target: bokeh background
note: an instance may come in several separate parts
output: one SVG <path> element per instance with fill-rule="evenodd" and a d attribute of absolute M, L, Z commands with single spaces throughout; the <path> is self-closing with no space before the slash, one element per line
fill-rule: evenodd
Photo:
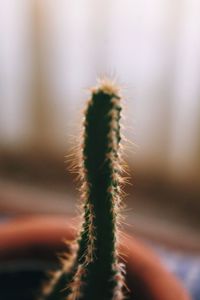
<path fill-rule="evenodd" d="M 74 182 L 74 175 L 69 172 L 65 156 L 69 154 L 78 137 L 81 126 L 81 113 L 88 97 L 87 88 L 94 85 L 98 76 L 107 75 L 115 79 L 123 87 L 124 103 L 124 134 L 130 142 L 125 142 L 125 158 L 129 166 L 131 185 L 127 187 L 127 219 L 132 231 L 142 234 L 151 239 L 171 245 L 185 251 L 200 251 L 199 231 L 200 227 L 200 74 L 200 2 L 193 0 L 139 0 L 79 0 L 75 1 L 71 0 L 0 0 L 0 212 L 1 216 L 29 213 L 62 214 L 75 214 L 78 195 L 77 186 Z"/>

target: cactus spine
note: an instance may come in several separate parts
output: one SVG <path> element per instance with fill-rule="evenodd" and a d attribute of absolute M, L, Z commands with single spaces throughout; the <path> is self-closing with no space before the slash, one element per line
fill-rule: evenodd
<path fill-rule="evenodd" d="M 123 299 L 123 267 L 119 260 L 117 249 L 117 233 L 119 218 L 121 197 L 120 192 L 121 180 L 120 151 L 120 125 L 121 101 L 118 90 L 111 82 L 106 80 L 100 82 L 99 86 L 93 89 L 85 113 L 82 151 L 81 170 L 82 184 L 81 191 L 84 210 L 84 220 L 82 228 L 77 241 L 78 249 L 76 254 L 71 263 L 69 268 L 62 267 L 64 272 L 60 272 L 56 280 L 52 281 L 51 292 L 45 299 L 52 300 L 58 299 L 77 300 L 119 300 Z M 58 286 L 63 288 L 67 286 L 61 293 L 57 294 Z"/>

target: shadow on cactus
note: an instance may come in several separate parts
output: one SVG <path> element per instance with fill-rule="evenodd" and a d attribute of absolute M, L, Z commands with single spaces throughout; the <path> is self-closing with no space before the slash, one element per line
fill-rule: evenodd
<path fill-rule="evenodd" d="M 82 183 L 81 190 L 81 194 L 83 206 L 83 223 L 73 251 L 63 259 L 61 270 L 56 272 L 45 286 L 41 299 L 50 300 L 101 300 L 119 300 L 124 299 L 124 292 L 125 288 L 124 281 L 124 265 L 119 261 L 118 248 L 118 229 L 121 206 L 121 191 L 122 179 L 121 175 L 122 171 L 120 153 L 120 127 L 121 99 L 118 88 L 111 82 L 106 80 L 102 80 L 99 85 L 91 90 L 91 97 L 88 102 L 84 118 L 84 127 L 81 154 L 81 165 L 79 171 Z"/>

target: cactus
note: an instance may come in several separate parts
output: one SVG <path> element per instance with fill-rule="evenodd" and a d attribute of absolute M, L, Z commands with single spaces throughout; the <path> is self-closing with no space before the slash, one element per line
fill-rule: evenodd
<path fill-rule="evenodd" d="M 111 82 L 107 80 L 101 80 L 99 85 L 91 90 L 91 97 L 88 102 L 84 118 L 84 128 L 81 152 L 81 162 L 80 171 L 82 183 L 81 192 L 81 197 L 83 202 L 84 218 L 82 227 L 76 243 L 76 249 L 64 259 L 61 270 L 55 273 L 51 280 L 47 285 L 44 293 L 42 299 L 51 300 L 119 300 L 124 299 L 124 268 L 123 264 L 119 262 L 119 256 L 117 251 L 118 235 L 118 226 L 120 214 L 121 200 L 121 175 L 122 169 L 120 163 L 120 126 L 121 100 L 118 88 Z"/>

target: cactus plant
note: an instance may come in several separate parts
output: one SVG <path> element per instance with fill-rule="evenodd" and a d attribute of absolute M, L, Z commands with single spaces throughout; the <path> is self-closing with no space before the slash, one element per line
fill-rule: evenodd
<path fill-rule="evenodd" d="M 97 86 L 91 90 L 91 96 L 87 104 L 84 117 L 83 135 L 81 151 L 81 163 L 79 171 L 82 183 L 81 190 L 81 197 L 83 204 L 83 224 L 73 250 L 67 257 L 63 259 L 61 270 L 57 271 L 46 285 L 41 299 L 52 300 L 115 300 L 119 300 L 124 299 L 124 266 L 119 260 L 119 256 L 117 248 L 118 240 L 118 227 L 120 214 L 121 200 L 121 189 L 122 179 L 121 175 L 122 169 L 120 161 L 120 129 L 121 99 L 118 88 L 110 81 L 106 80 L 101 80 Z"/>

